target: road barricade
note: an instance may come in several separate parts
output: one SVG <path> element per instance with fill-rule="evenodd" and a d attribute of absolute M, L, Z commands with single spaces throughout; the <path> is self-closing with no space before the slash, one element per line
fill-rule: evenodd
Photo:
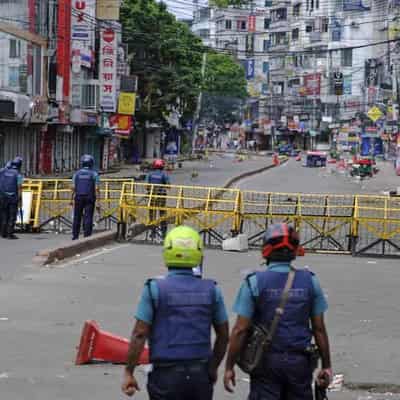
<path fill-rule="evenodd" d="M 58 231 L 71 228 L 72 224 L 73 209 L 71 205 L 72 191 L 72 184 L 70 179 L 29 179 L 24 182 L 23 187 L 23 192 L 33 192 L 33 197 L 32 206 L 30 210 L 31 215 L 30 220 L 30 228 L 34 231 L 38 231 L 42 229 L 48 229 Z M 96 201 L 100 211 L 95 215 L 95 222 L 98 229 L 110 229 L 118 222 L 119 218 L 122 189 L 123 185 L 134 181 L 125 179 L 101 179 L 100 184 L 100 198 Z"/>

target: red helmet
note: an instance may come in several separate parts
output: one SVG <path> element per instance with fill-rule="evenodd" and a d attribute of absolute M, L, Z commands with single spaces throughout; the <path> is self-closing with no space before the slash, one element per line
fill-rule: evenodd
<path fill-rule="evenodd" d="M 300 241 L 298 232 L 291 226 L 284 223 L 280 223 L 269 226 L 264 235 L 263 242 L 263 247 L 262 254 L 264 258 L 269 258 L 274 251 L 281 250 L 288 251 L 293 256 L 293 260 L 297 256 L 304 256 L 304 248 L 300 246 Z"/>
<path fill-rule="evenodd" d="M 153 161 L 152 166 L 153 169 L 164 169 L 165 165 L 165 161 L 161 159 L 157 159 Z"/>

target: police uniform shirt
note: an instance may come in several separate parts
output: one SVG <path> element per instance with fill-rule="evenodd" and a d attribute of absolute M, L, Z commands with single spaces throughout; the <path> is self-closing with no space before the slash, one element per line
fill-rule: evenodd
<path fill-rule="evenodd" d="M 170 179 L 168 175 L 164 172 L 161 172 L 162 176 L 163 176 L 164 184 L 166 185 L 170 185 Z M 151 173 L 147 175 L 147 183 L 151 183 L 150 181 L 152 177 L 152 173 L 153 174 L 158 172 L 151 172 Z"/>
<path fill-rule="evenodd" d="M 156 280 L 152 280 L 148 286 L 147 284 L 144 288 L 136 311 L 135 318 L 151 325 L 154 319 L 153 301 L 155 307 L 157 307 L 159 292 Z M 215 284 L 215 293 L 216 303 L 213 309 L 213 322 L 219 325 L 228 321 L 228 317 L 222 293 L 219 287 Z M 168 272 L 168 276 L 185 275 L 193 275 L 192 270 L 174 269 L 170 269 Z"/>
<path fill-rule="evenodd" d="M 252 275 L 249 279 L 244 281 L 238 293 L 233 307 L 233 311 L 240 316 L 250 319 L 252 318 L 255 312 L 255 305 L 253 297 L 258 297 L 259 293 L 256 276 Z M 311 317 L 318 316 L 327 311 L 328 305 L 318 279 L 315 275 L 312 275 L 313 292 L 314 296 Z M 290 264 L 286 263 L 271 263 L 268 267 L 269 271 L 284 273 L 289 273 L 290 268 Z M 251 287 L 251 291 L 250 293 L 249 282 Z"/>
<path fill-rule="evenodd" d="M 98 173 L 96 171 L 92 171 L 94 172 L 93 176 L 94 174 L 95 184 L 96 186 L 99 185 L 100 181 L 100 177 Z M 76 180 L 77 174 L 76 172 L 73 176 L 72 180 L 73 182 L 73 186 L 76 187 Z M 84 167 L 83 169 L 89 169 L 88 167 Z"/>
<path fill-rule="evenodd" d="M 24 179 L 23 175 L 19 173 L 17 179 L 17 185 L 19 189 L 23 184 L 24 180 Z M 15 193 L 4 192 L 6 195 L 11 196 L 15 195 Z"/>

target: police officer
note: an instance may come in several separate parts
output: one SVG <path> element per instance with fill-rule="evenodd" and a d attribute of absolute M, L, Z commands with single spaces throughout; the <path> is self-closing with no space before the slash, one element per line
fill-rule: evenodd
<path fill-rule="evenodd" d="M 93 225 L 93 218 L 96 200 L 96 194 L 99 198 L 99 175 L 94 169 L 94 158 L 90 155 L 83 155 L 81 159 L 81 168 L 73 177 L 73 190 L 71 204 L 74 208 L 72 240 L 78 240 L 83 216 L 83 221 L 84 237 L 88 237 L 92 235 Z"/>
<path fill-rule="evenodd" d="M 229 336 L 228 319 L 221 291 L 214 281 L 199 278 L 193 275 L 192 269 L 203 262 L 203 245 L 199 234 L 190 227 L 180 226 L 171 230 L 165 238 L 163 249 L 163 257 L 169 273 L 164 279 L 149 280 L 146 284 L 135 316 L 137 321 L 132 334 L 122 388 L 123 392 L 129 396 L 134 395 L 139 389 L 138 384 L 133 374 L 146 340 L 149 339 L 150 361 L 153 365 L 153 369 L 148 378 L 147 388 L 150 400 L 210 400 L 213 396 L 213 386 L 217 379 L 217 370 L 225 354 Z M 216 334 L 213 349 L 211 343 L 211 329 L 212 325 Z"/>
<path fill-rule="evenodd" d="M 14 239 L 19 239 L 14 233 L 18 210 L 18 206 L 21 206 L 22 200 L 22 192 L 21 188 L 23 181 L 23 177 L 20 172 L 21 170 L 23 161 L 21 157 L 17 157 L 12 161 L 7 163 L 5 167 L 0 172 L 0 233 L 3 238 Z"/>
<path fill-rule="evenodd" d="M 160 209 L 160 208 L 166 207 L 166 194 L 167 194 L 165 186 L 170 184 L 170 180 L 168 175 L 164 171 L 165 165 L 165 161 L 161 159 L 155 159 L 152 165 L 152 171 L 147 178 L 147 182 L 154 185 L 152 192 L 153 196 L 150 203 L 150 206 L 159 209 L 159 214 L 161 219 L 166 213 L 165 211 Z M 162 221 L 160 225 L 162 237 L 164 238 L 167 231 L 167 225 L 168 225 L 166 221 Z M 157 218 L 157 209 L 151 209 L 149 213 L 150 220 L 153 221 Z M 153 237 L 156 233 L 153 231 Z"/>
<path fill-rule="evenodd" d="M 312 400 L 312 376 L 313 370 L 309 352 L 312 336 L 314 337 L 322 359 L 322 369 L 318 375 L 318 383 L 320 387 L 328 387 L 332 376 L 328 335 L 324 323 L 324 314 L 328 307 L 318 280 L 312 272 L 300 269 L 295 271 L 295 276 L 288 300 L 269 349 L 263 356 L 260 367 L 250 376 L 250 389 L 249 400 Z M 234 365 L 252 321 L 270 326 L 281 299 L 291 266 L 291 261 L 305 252 L 299 245 L 299 236 L 293 228 L 285 224 L 275 224 L 268 228 L 264 237 L 263 256 L 266 260 L 267 270 L 250 275 L 242 284 L 234 305 L 234 312 L 238 314 L 237 320 L 231 334 L 224 379 L 224 385 L 227 391 L 232 392 L 235 381 Z"/>

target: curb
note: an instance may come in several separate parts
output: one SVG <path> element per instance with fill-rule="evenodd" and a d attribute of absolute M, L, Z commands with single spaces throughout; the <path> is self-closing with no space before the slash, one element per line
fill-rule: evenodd
<path fill-rule="evenodd" d="M 101 247 L 115 240 L 116 238 L 116 232 L 111 232 L 99 233 L 87 238 L 86 238 L 72 242 L 66 242 L 65 244 L 52 249 L 41 250 L 37 252 L 33 260 L 34 263 L 43 266 L 50 264 L 54 262 L 70 258 L 78 254 Z"/>
<path fill-rule="evenodd" d="M 52 249 L 41 250 L 37 252 L 32 261 L 36 264 L 42 266 L 48 265 L 57 261 L 63 260 L 74 256 L 103 246 L 118 239 L 118 234 L 116 231 L 94 234 L 93 236 L 72 242 L 66 242 L 65 244 Z M 276 167 L 274 164 L 270 164 L 252 171 L 248 171 L 229 179 L 221 189 L 228 189 L 232 187 L 232 185 L 243 179 L 263 172 Z M 133 238 L 145 232 L 150 229 L 147 225 L 141 224 L 133 226 L 131 233 Z M 285 159 L 280 162 L 284 163 L 288 160 Z"/>

